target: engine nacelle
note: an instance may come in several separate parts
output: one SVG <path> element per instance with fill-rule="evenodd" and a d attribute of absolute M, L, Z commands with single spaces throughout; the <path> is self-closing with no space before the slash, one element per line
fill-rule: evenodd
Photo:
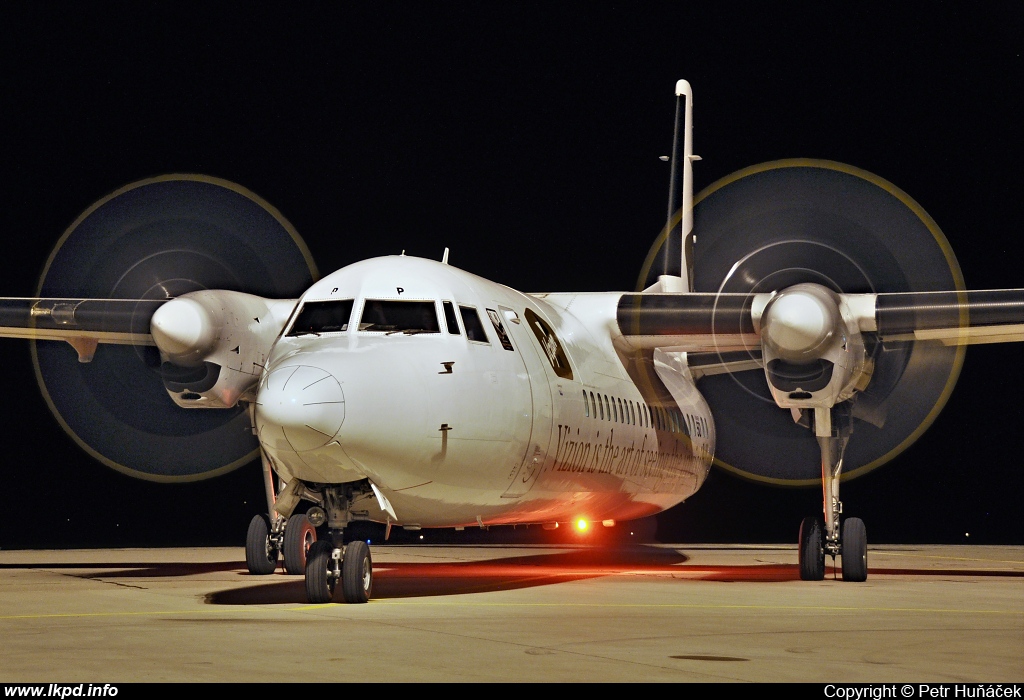
<path fill-rule="evenodd" d="M 174 402 L 183 408 L 231 408 L 255 389 L 273 345 L 296 304 L 296 300 L 273 300 L 244 293 L 221 290 L 203 290 L 182 295 L 164 304 L 153 315 L 150 329 L 161 356 L 161 372 L 165 387 Z"/>
<path fill-rule="evenodd" d="M 776 404 L 783 408 L 831 407 L 852 397 L 857 390 L 865 387 L 870 379 L 872 365 L 865 351 L 865 345 L 856 319 L 841 296 L 821 285 L 804 283 L 792 286 L 773 296 L 766 305 L 759 319 L 765 372 L 771 394 Z"/>

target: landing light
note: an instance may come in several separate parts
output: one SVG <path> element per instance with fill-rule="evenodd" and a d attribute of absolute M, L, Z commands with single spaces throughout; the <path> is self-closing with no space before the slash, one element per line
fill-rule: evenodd
<path fill-rule="evenodd" d="M 314 506 L 307 511 L 306 515 L 309 522 L 313 527 L 320 527 L 326 522 L 327 518 L 326 513 L 322 507 Z"/>
<path fill-rule="evenodd" d="M 578 531 L 583 532 L 587 530 L 588 526 L 588 522 L 581 518 L 577 520 L 575 524 Z"/>

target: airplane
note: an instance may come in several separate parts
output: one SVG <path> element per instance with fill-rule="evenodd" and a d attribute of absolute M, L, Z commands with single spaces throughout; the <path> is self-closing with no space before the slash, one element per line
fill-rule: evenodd
<path fill-rule="evenodd" d="M 844 516 L 839 483 L 869 472 L 904 451 L 936 418 L 952 391 L 968 344 L 1024 341 L 1024 289 L 967 290 L 945 235 L 919 205 L 890 182 L 846 164 L 802 159 L 754 165 L 693 194 L 692 89 L 679 80 L 667 223 L 650 251 L 635 292 L 524 293 L 488 280 L 441 261 L 396 254 L 356 262 L 321 278 L 302 239 L 280 212 L 241 185 L 205 175 L 166 175 L 129 184 L 95 203 L 71 225 L 50 255 L 34 297 L 0 299 L 0 336 L 64 343 L 33 342 L 33 360 L 43 395 L 60 424 L 92 457 L 125 474 L 161 483 L 209 479 L 260 458 L 267 510 L 251 519 L 245 545 L 248 572 L 303 574 L 309 602 L 366 603 L 373 595 L 373 566 L 368 542 L 352 536 L 351 524 L 366 521 L 409 530 L 527 524 L 553 528 L 573 523 L 613 525 L 666 511 L 699 491 L 713 464 L 764 484 L 821 485 L 823 513 L 804 518 L 798 532 L 799 571 L 803 580 L 823 580 L 826 556 L 841 560 L 843 581 L 861 582 L 868 576 L 866 527 L 860 518 Z"/>

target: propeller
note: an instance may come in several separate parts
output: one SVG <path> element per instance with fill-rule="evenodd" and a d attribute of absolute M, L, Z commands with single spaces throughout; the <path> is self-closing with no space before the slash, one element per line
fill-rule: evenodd
<path fill-rule="evenodd" d="M 139 300 L 132 315 L 132 330 L 150 333 L 150 319 L 160 302 L 203 289 L 229 289 L 272 298 L 297 298 L 318 276 L 306 245 L 290 223 L 276 209 L 240 185 L 205 175 L 172 174 L 131 183 L 96 202 L 74 221 L 53 249 L 39 281 L 37 296 L 51 298 L 106 298 Z M 32 353 L 37 379 L 47 404 L 66 432 L 86 451 L 104 464 L 131 476 L 161 482 L 194 481 L 225 473 L 257 457 L 259 448 L 243 408 L 220 410 L 183 410 L 174 405 L 165 388 L 196 386 L 210 370 L 190 357 L 170 355 L 175 364 L 161 361 L 160 353 L 153 346 L 103 345 L 89 363 L 79 363 L 75 352 L 64 343 L 32 343 Z M 185 321 L 174 338 L 153 329 L 156 340 L 174 350 L 203 339 L 180 337 L 201 324 Z M 192 307 L 175 302 L 172 313 Z"/>
<path fill-rule="evenodd" d="M 784 485 L 821 485 L 820 447 L 811 437 L 799 408 L 828 391 L 836 402 L 849 400 L 853 433 L 844 456 L 844 478 L 854 478 L 892 459 L 916 440 L 941 411 L 958 376 L 964 353 L 963 348 L 906 340 L 882 343 L 873 333 L 860 334 L 842 295 L 951 290 L 964 290 L 960 268 L 941 230 L 917 203 L 891 183 L 871 173 L 837 162 L 801 159 L 769 162 L 751 167 L 716 182 L 694 198 L 694 291 L 714 294 L 716 310 L 715 335 L 749 338 L 750 313 L 734 314 L 736 295 L 760 295 L 767 300 L 758 316 L 760 343 L 745 343 L 747 365 L 764 364 L 765 372 L 726 372 L 701 378 L 698 385 L 716 418 L 719 466 L 749 479 Z M 638 290 L 656 283 L 658 272 L 648 263 L 640 278 Z M 720 358 L 729 366 L 736 366 L 735 346 Z M 656 260 L 663 235 L 647 259 Z"/>

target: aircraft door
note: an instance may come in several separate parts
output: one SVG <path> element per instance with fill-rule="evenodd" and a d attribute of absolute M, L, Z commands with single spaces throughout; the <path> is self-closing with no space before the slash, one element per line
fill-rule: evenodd
<path fill-rule="evenodd" d="M 509 473 L 510 483 L 502 498 L 518 498 L 530 490 L 544 466 L 547 457 L 552 425 L 552 397 L 546 369 L 547 362 L 540 354 L 523 321 L 515 311 L 499 305 L 500 316 L 508 333 L 516 345 L 528 372 L 532 401 L 532 434 L 524 460 Z"/>

